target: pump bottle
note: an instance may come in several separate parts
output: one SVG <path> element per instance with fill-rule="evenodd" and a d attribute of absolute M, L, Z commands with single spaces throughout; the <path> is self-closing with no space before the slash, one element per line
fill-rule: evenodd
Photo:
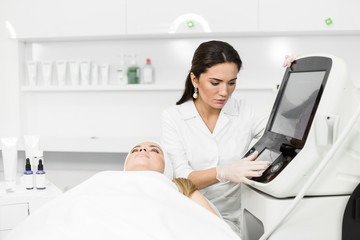
<path fill-rule="evenodd" d="M 41 190 L 42 190 L 46 189 L 46 174 L 44 170 L 42 161 L 40 158 L 38 166 L 38 171 L 36 173 L 36 189 Z"/>
<path fill-rule="evenodd" d="M 34 189 L 33 178 L 33 171 L 31 169 L 30 159 L 28 158 L 26 158 L 26 161 L 24 175 L 24 181 L 25 187 L 27 190 L 31 190 Z"/>

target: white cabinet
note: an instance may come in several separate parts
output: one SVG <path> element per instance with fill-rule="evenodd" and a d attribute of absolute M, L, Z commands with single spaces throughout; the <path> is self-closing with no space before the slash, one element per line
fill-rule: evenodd
<path fill-rule="evenodd" d="M 61 194 L 61 190 L 54 185 L 50 182 L 47 182 L 45 190 L 26 190 L 22 180 L 20 180 L 17 184 L 14 192 L 7 193 L 4 188 L 4 183 L 2 180 L 0 183 L 0 240 L 5 239 L 6 235 L 18 224 L 47 202 L 53 199 Z"/>
<path fill-rule="evenodd" d="M 53 1 L 43 0 L 6 0 L 5 4 L 6 10 L 6 24 L 13 38 L 26 39 L 51 38 L 72 38 L 117 35 L 125 34 L 125 0 L 78 0 L 74 1 L 70 0 Z"/>
<path fill-rule="evenodd" d="M 208 32 L 221 33 L 226 32 L 257 31 L 258 27 L 258 2 L 253 0 L 224 0 L 220 1 L 208 0 L 201 0 L 197 1 L 185 0 L 170 1 L 166 0 L 154 0 L 150 1 L 138 0 L 129 0 L 127 3 L 127 34 L 150 34 L 183 33 L 201 33 Z"/>
<path fill-rule="evenodd" d="M 27 202 L 25 203 L 20 203 L 10 204 L 0 205 L 0 231 L 5 231 L 10 230 L 18 223 L 24 219 L 29 215 L 29 211 L 28 204 Z"/>
<path fill-rule="evenodd" d="M 132 37 L 142 35 L 178 33 L 179 34 L 202 33 L 261 33 L 283 31 L 318 31 L 335 30 L 344 31 L 360 30 L 360 19 L 357 15 L 360 11 L 360 0 L 305 0 L 301 1 L 291 0 L 224 0 L 220 1 L 210 0 L 200 0 L 196 1 L 186 0 L 169 1 L 165 0 L 154 0 L 150 1 L 142 0 L 57 0 L 53 1 L 43 0 L 5 0 L 5 14 L 6 26 L 9 30 L 11 37 L 21 39 L 26 41 L 50 39 L 106 39 Z M 331 17 L 331 25 L 325 22 Z"/>
<path fill-rule="evenodd" d="M 340 31 L 345 30 L 360 30 L 360 20 L 359 16 L 360 8 L 360 1 L 356 0 L 304 0 L 300 1 L 294 0 L 259 0 L 259 21 L 260 31 L 331 31 L 336 30 Z"/>

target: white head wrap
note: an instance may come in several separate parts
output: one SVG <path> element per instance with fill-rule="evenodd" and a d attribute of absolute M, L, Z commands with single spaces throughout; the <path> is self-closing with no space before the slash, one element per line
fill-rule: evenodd
<path fill-rule="evenodd" d="M 171 179 L 173 179 L 173 168 L 171 162 L 168 157 L 167 154 L 164 149 L 160 144 L 155 141 L 146 141 L 149 142 L 153 142 L 159 145 L 162 150 L 164 154 L 165 167 L 164 168 L 164 174 Z M 130 154 L 130 150 L 125 159 L 124 165 L 124 169 L 122 170 L 126 171 L 126 163 Z"/>

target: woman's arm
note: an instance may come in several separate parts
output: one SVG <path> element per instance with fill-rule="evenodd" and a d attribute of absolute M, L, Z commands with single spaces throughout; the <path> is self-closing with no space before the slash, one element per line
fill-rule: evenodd
<path fill-rule="evenodd" d="M 181 140 L 181 132 L 178 125 L 181 125 L 181 120 L 179 120 L 180 116 L 176 116 L 176 112 L 174 109 L 170 109 L 163 112 L 162 119 L 162 132 L 161 143 L 163 147 L 167 154 L 167 156 L 170 161 L 172 165 L 175 177 L 179 177 L 186 178 L 193 170 L 189 164 L 187 158 L 185 149 Z"/>
<path fill-rule="evenodd" d="M 189 164 L 187 158 L 183 144 L 180 139 L 181 133 L 177 126 L 181 124 L 178 119 L 180 116 L 173 117 L 176 115 L 176 112 L 167 110 L 163 113 L 162 120 L 162 144 L 170 160 L 171 160 L 174 171 L 175 177 L 189 178 L 195 185 L 199 189 L 201 189 L 216 183 L 219 181 L 216 178 L 216 168 L 214 168 L 198 171 L 194 171 Z"/>
<path fill-rule="evenodd" d="M 188 177 L 195 185 L 199 189 L 203 188 L 218 182 L 218 179 L 222 181 L 229 181 L 237 183 L 245 183 L 250 185 L 255 183 L 247 177 L 260 177 L 264 171 L 269 167 L 269 163 L 266 161 L 254 161 L 259 153 L 256 150 L 254 153 L 249 156 L 242 159 L 236 160 L 235 162 L 228 164 L 220 165 L 215 168 L 213 168 L 201 171 L 194 171 L 190 173 Z"/>
<path fill-rule="evenodd" d="M 219 182 L 216 178 L 217 173 L 216 168 L 212 168 L 208 169 L 199 171 L 193 171 L 188 175 L 188 179 L 190 179 L 195 185 L 198 189 L 202 189 L 209 186 Z"/>
<path fill-rule="evenodd" d="M 190 196 L 190 200 L 191 199 L 203 207 L 211 212 L 217 216 L 218 216 L 211 206 L 210 205 L 206 198 L 200 193 L 201 192 L 197 190 Z"/>

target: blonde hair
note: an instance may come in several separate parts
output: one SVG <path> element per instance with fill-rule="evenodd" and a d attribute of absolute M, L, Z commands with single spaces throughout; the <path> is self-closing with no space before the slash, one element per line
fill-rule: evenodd
<path fill-rule="evenodd" d="M 185 178 L 176 178 L 172 180 L 177 186 L 180 192 L 186 196 L 190 198 L 193 193 L 197 190 L 198 190 L 194 183 L 190 180 Z"/>

